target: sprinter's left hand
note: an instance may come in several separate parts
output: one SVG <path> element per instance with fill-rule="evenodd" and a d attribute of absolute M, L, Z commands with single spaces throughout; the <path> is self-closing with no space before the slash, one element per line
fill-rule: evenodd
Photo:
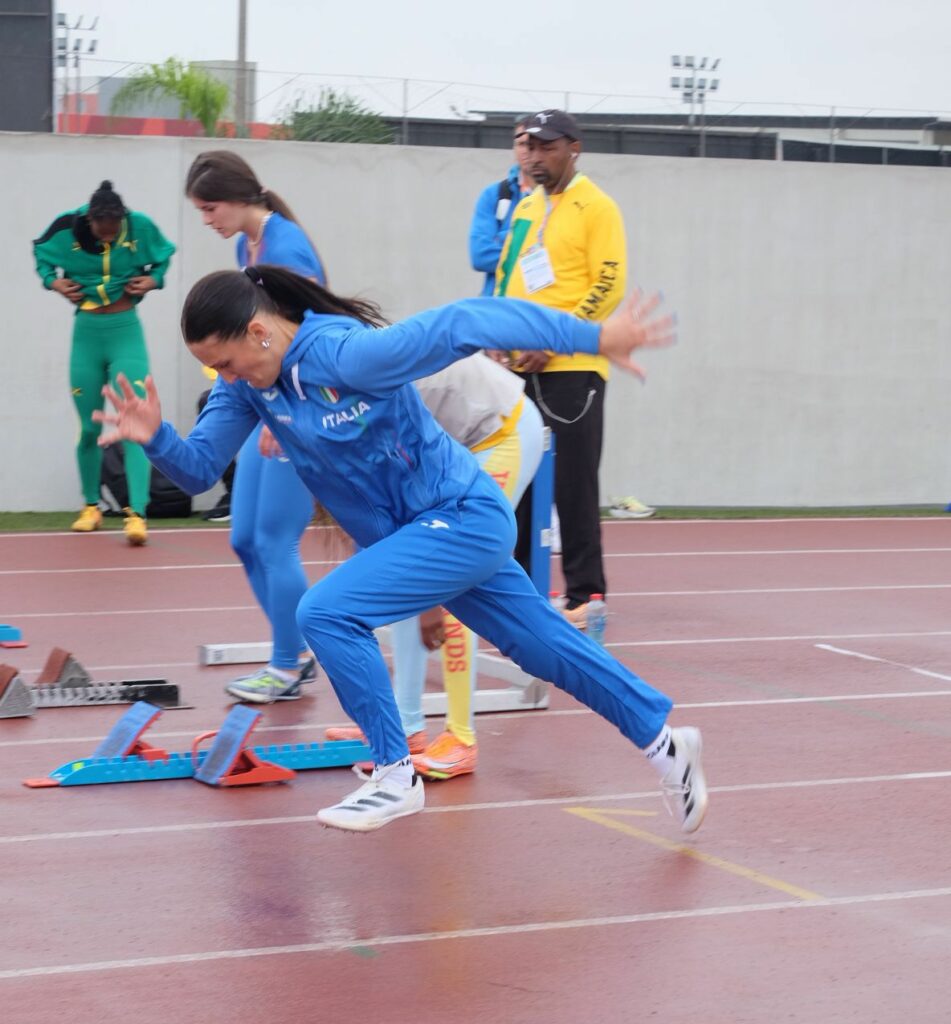
<path fill-rule="evenodd" d="M 599 351 L 615 364 L 642 379 L 646 377 L 645 370 L 630 357 L 634 350 L 641 348 L 662 348 L 673 344 L 676 339 L 676 317 L 670 314 L 655 314 L 663 299 L 659 293 L 645 294 L 636 288 L 608 320 L 601 327 Z"/>

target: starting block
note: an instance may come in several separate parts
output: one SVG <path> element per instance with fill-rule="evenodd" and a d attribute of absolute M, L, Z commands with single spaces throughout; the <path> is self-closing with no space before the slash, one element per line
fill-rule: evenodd
<path fill-rule="evenodd" d="M 299 770 L 348 766 L 373 759 L 368 746 L 360 741 L 328 741 L 323 743 L 287 744 L 247 747 L 246 742 L 263 713 L 238 705 L 231 710 L 220 730 L 197 736 L 190 751 L 178 753 L 151 746 L 142 739 L 143 734 L 161 716 L 162 709 L 140 701 L 127 711 L 89 757 L 70 761 L 53 770 L 48 777 L 22 780 L 29 789 L 194 778 L 209 785 L 227 787 L 291 780 Z M 215 739 L 208 751 L 199 751 L 199 745 L 211 736 Z"/>
<path fill-rule="evenodd" d="M 262 712 L 239 705 L 231 710 L 220 730 L 202 734 L 195 739 L 192 749 L 192 762 L 198 766 L 193 777 L 198 781 L 214 786 L 227 786 L 286 781 L 294 778 L 295 772 L 291 769 L 263 760 L 252 750 L 247 747 L 247 740 L 262 716 Z M 214 741 L 206 756 L 199 762 L 198 747 L 203 740 L 214 736 Z"/>
<path fill-rule="evenodd" d="M 8 665 L 0 665 L 0 719 L 32 716 L 35 712 L 35 707 L 30 689 L 19 675 L 16 669 Z"/>
<path fill-rule="evenodd" d="M 7 693 L 0 685 L 0 718 L 19 717 L 33 714 L 35 709 L 122 704 L 134 704 L 140 701 L 145 701 L 165 709 L 186 708 L 190 706 L 181 702 L 178 686 L 162 679 L 129 680 L 120 682 L 94 683 L 88 671 L 68 652 L 59 648 L 53 648 L 33 687 L 28 687 L 17 675 L 18 685 L 11 679 L 7 685 Z M 30 701 L 30 708 L 26 709 L 24 690 Z"/>
<path fill-rule="evenodd" d="M 24 648 L 29 645 L 22 640 L 22 634 L 20 629 L 7 624 L 0 624 L 0 647 L 9 648 Z"/>

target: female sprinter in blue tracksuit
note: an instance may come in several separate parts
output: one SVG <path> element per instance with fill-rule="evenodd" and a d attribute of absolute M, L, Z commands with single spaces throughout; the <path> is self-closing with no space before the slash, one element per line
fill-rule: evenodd
<path fill-rule="evenodd" d="M 328 675 L 343 707 L 367 735 L 375 767 L 365 784 L 338 804 L 317 813 L 322 824 L 366 831 L 423 808 L 423 783 L 414 774 L 389 678 L 373 629 L 441 604 L 533 676 L 557 684 L 614 724 L 648 755 L 672 795 L 685 832 L 699 828 L 707 803 L 699 730 L 665 724 L 672 703 L 569 624 L 536 590 L 511 555 L 515 537 L 514 516 L 503 495 L 470 454 L 439 427 L 410 383 L 486 346 L 601 352 L 635 372 L 629 354 L 637 346 L 657 346 L 670 341 L 670 319 L 651 319 L 656 300 L 632 299 L 606 324 L 587 323 L 529 302 L 467 299 L 379 330 L 376 308 L 357 300 L 346 300 L 285 270 L 263 266 L 207 275 L 191 289 L 182 313 L 182 331 L 193 354 L 222 377 L 190 435 L 184 440 L 162 419 L 157 392 L 150 377 L 143 400 L 121 379 L 122 396 L 105 388 L 117 411 L 98 418 L 118 424 L 118 437 L 142 443 L 154 464 L 189 492 L 206 490 L 262 418 L 307 484 L 363 550 L 311 587 L 298 606 L 297 623 Z"/>
<path fill-rule="evenodd" d="M 299 556 L 299 540 L 314 514 L 314 499 L 285 455 L 275 450 L 270 433 L 260 426 L 249 435 L 239 454 L 231 501 L 231 545 L 242 562 L 256 598 L 271 624 L 272 648 L 270 662 L 256 673 L 233 680 L 225 689 L 236 699 L 261 703 L 299 698 L 301 682 L 310 681 L 317 671 L 312 659 L 299 660 L 305 646 L 294 615 L 308 584 Z M 200 153 L 188 170 L 185 191 L 208 225 L 228 239 L 237 234 L 236 257 L 239 268 L 264 263 L 288 268 L 325 285 L 325 272 L 315 248 L 280 196 L 262 187 L 251 167 L 237 154 L 226 150 Z"/>

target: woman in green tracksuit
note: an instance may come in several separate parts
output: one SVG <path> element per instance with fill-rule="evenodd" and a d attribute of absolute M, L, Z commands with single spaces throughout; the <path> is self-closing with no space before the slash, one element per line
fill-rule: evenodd
<path fill-rule="evenodd" d="M 102 454 L 97 442 L 101 427 L 91 419 L 93 410 L 103 408 L 102 387 L 122 373 L 139 386 L 149 372 L 148 354 L 136 307 L 148 291 L 162 287 L 174 247 L 146 215 L 127 209 L 108 181 L 103 181 L 87 204 L 58 216 L 33 244 L 36 268 L 45 288 L 58 292 L 76 306 L 70 360 L 70 387 L 81 425 L 77 456 L 85 506 L 71 528 L 80 533 L 99 529 L 102 519 L 98 506 Z M 150 465 L 139 444 L 123 443 L 129 497 L 124 532 L 129 544 L 142 545 L 148 540 L 145 513 L 149 497 Z"/>

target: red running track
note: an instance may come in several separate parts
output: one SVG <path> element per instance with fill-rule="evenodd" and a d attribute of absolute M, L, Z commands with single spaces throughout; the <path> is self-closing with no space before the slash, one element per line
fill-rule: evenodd
<path fill-rule="evenodd" d="M 951 520 L 929 519 L 607 523 L 611 651 L 679 701 L 674 720 L 703 728 L 712 796 L 705 827 L 685 844 L 655 793 L 652 773 L 613 729 L 559 693 L 549 711 L 479 717 L 480 768 L 475 775 L 427 787 L 427 811 L 364 837 L 317 828 L 313 812 L 353 787 L 347 770 L 303 773 L 292 785 L 224 791 L 185 781 L 29 792 L 19 781 L 89 752 L 119 714 L 116 708 L 58 709 L 0 723 L 0 1005 L 9 1024 L 260 1020 L 274 1024 L 365 1021 L 629 1022 L 946 1022 L 951 1001 L 951 859 L 947 839 L 951 753 Z M 0 535 L 0 621 L 20 626 L 31 647 L 1 654 L 31 681 L 53 644 L 71 649 L 98 679 L 162 675 L 180 683 L 195 710 L 166 712 L 152 734 L 173 750 L 220 722 L 227 704 L 221 688 L 235 668 L 198 668 L 197 644 L 265 639 L 264 625 L 221 531 L 154 531 L 147 549 L 128 549 L 114 532 L 85 537 Z M 261 739 L 307 741 L 342 715 L 324 679 L 300 702 L 267 709 Z M 303 548 L 312 578 L 328 570 L 321 534 L 311 530 Z"/>

